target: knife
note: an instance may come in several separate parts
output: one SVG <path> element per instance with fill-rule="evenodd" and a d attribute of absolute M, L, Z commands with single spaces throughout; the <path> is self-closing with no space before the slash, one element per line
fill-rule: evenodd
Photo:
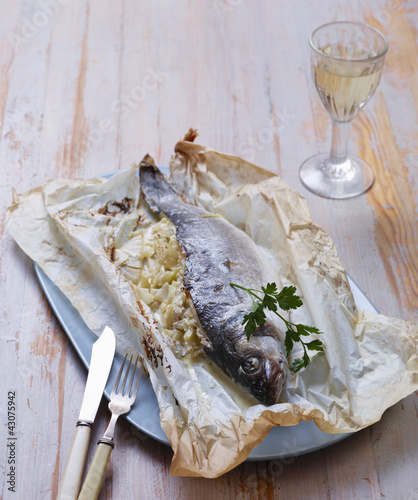
<path fill-rule="evenodd" d="M 57 500 L 75 500 L 78 494 L 82 477 L 91 433 L 91 429 L 98 409 L 114 358 L 116 340 L 114 333 L 107 325 L 99 338 L 93 345 L 89 371 L 88 375 L 83 399 L 74 437 L 61 481 L 57 496 Z"/>

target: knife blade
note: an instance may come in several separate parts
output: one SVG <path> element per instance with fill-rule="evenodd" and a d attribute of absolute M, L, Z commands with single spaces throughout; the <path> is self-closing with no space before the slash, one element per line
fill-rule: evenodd
<path fill-rule="evenodd" d="M 116 342 L 114 333 L 110 328 L 106 326 L 99 338 L 93 345 L 89 370 L 83 398 L 75 433 L 58 492 L 57 496 L 57 500 L 72 500 L 76 499 L 79 491 L 91 433 L 91 429 L 103 394 L 113 361 L 114 357 Z"/>

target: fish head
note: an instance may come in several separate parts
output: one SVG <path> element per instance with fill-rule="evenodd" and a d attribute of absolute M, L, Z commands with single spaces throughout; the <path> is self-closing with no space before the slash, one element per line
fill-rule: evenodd
<path fill-rule="evenodd" d="M 251 394 L 259 401 L 266 405 L 271 405 L 277 403 L 286 378 L 287 361 L 283 351 L 282 344 L 278 336 L 277 330 L 272 325 L 268 325 L 256 330 L 249 340 L 241 343 L 237 350 L 239 355 L 239 365 L 237 369 L 237 379 L 240 384 L 248 388 Z"/>

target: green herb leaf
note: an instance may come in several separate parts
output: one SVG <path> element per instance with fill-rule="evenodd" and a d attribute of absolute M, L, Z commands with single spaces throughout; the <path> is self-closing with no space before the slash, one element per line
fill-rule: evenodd
<path fill-rule="evenodd" d="M 245 329 L 247 337 L 248 340 L 252 334 L 253 334 L 257 327 L 257 325 L 255 319 L 250 315 L 245 315 L 242 324 L 245 325 Z"/>
<path fill-rule="evenodd" d="M 278 311 L 277 310 L 277 305 L 275 297 L 270 295 L 265 295 L 262 302 L 263 307 L 267 307 L 270 310 L 274 312 Z"/>
<path fill-rule="evenodd" d="M 320 351 L 324 351 L 323 346 L 321 341 L 316 339 L 308 343 L 306 343 L 306 347 L 310 350 Z"/>
<path fill-rule="evenodd" d="M 306 366 L 304 360 L 300 358 L 296 358 L 290 367 L 289 367 L 291 371 L 295 373 L 299 371 Z"/>
<path fill-rule="evenodd" d="M 286 336 L 290 336 L 294 342 L 298 342 L 300 341 L 300 337 L 298 333 L 298 332 L 291 328 L 289 328 L 286 333 Z"/>
<path fill-rule="evenodd" d="M 276 299 L 280 308 L 283 310 L 296 309 L 304 304 L 303 303 L 299 296 L 295 294 L 296 289 L 293 285 L 289 287 L 285 287 L 276 295 Z"/>
<path fill-rule="evenodd" d="M 313 326 L 303 325 L 299 325 L 302 326 L 307 332 L 317 334 L 321 334 L 322 332 L 317 328 Z"/>
<path fill-rule="evenodd" d="M 263 308 L 261 303 L 254 302 L 251 309 L 249 313 L 245 315 L 242 324 L 245 325 L 245 329 L 248 340 L 254 332 L 258 326 L 262 326 L 265 324 L 266 318 Z"/>
<path fill-rule="evenodd" d="M 297 324 L 296 327 L 297 331 L 300 337 L 301 336 L 308 336 L 310 332 L 309 332 L 305 326 L 306 325 L 301 324 Z"/>
<path fill-rule="evenodd" d="M 272 282 L 267 284 L 266 287 L 262 287 L 262 291 L 266 294 L 273 295 L 277 293 L 277 287 L 276 283 Z"/>
<path fill-rule="evenodd" d="M 289 333 L 290 332 L 286 332 L 285 340 L 284 345 L 285 343 L 286 352 L 286 356 L 290 356 L 289 355 L 293 347 L 293 342 L 292 335 L 287 333 Z"/>

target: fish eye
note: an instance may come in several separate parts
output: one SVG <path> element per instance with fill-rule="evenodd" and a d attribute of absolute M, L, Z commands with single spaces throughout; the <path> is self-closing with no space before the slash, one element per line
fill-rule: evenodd
<path fill-rule="evenodd" d="M 245 362 L 242 367 L 242 368 L 245 373 L 250 375 L 255 373 L 259 370 L 260 366 L 260 361 L 257 357 L 253 356 L 248 358 L 247 358 Z"/>

